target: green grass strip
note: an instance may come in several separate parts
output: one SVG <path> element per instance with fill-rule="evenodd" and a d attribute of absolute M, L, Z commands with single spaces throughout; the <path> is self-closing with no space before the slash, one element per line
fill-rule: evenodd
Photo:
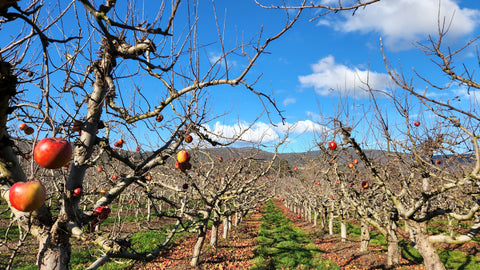
<path fill-rule="evenodd" d="M 254 254 L 253 265 L 251 269 L 255 270 L 272 269 L 340 269 L 335 263 L 321 259 L 321 252 L 310 240 L 307 234 L 293 224 L 278 208 L 272 201 L 268 201 L 263 209 L 262 222 L 257 235 L 257 245 Z"/>

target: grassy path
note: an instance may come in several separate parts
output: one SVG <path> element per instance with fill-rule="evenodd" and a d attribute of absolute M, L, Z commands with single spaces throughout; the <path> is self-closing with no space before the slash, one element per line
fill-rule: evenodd
<path fill-rule="evenodd" d="M 275 269 L 341 269 L 335 264 L 328 260 L 323 260 L 321 252 L 311 241 L 308 235 L 292 223 L 272 201 L 268 201 L 265 205 L 262 211 L 262 223 L 258 232 L 257 239 L 257 245 L 255 251 L 255 257 L 252 262 L 252 269 L 258 270 Z"/>

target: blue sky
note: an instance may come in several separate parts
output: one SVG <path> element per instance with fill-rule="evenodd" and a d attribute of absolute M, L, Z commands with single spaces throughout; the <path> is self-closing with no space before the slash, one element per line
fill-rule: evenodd
<path fill-rule="evenodd" d="M 441 17 L 452 21 L 445 45 L 457 48 L 465 42 L 479 34 L 480 12 L 480 1 L 470 1 L 437 0 L 385 0 L 357 11 L 354 16 L 349 12 L 329 15 L 314 21 L 308 21 L 315 16 L 315 11 L 309 10 L 304 12 L 300 21 L 282 38 L 273 42 L 267 50 L 269 54 L 263 55 L 248 78 L 254 78 L 259 74 L 263 74 L 256 87 L 264 91 L 273 93 L 278 106 L 286 118 L 286 125 L 280 125 L 280 118 L 275 116 L 273 111 L 271 120 L 278 125 L 273 127 L 264 114 L 251 131 L 243 135 L 245 139 L 254 141 L 262 139 L 264 143 L 273 142 L 282 136 L 287 127 L 291 127 L 289 142 L 281 150 L 285 152 L 300 152 L 314 149 L 315 139 L 320 140 L 325 129 L 322 125 L 338 113 L 341 102 L 349 99 L 349 118 L 355 123 L 364 113 L 359 109 L 370 100 L 361 89 L 362 85 L 360 81 L 369 77 L 370 84 L 376 89 L 393 89 L 393 85 L 386 73 L 380 49 L 381 37 L 388 58 L 396 68 L 402 68 L 407 77 L 412 77 L 416 89 L 425 89 L 426 84 L 413 75 L 412 68 L 427 76 L 440 85 L 448 83 L 445 77 L 423 52 L 411 44 L 415 42 L 425 42 L 429 35 L 437 36 L 439 6 Z M 263 25 L 266 35 L 279 30 L 284 20 L 284 12 L 277 10 L 267 10 L 257 7 L 253 1 L 224 1 L 215 1 L 218 16 L 226 19 L 225 40 L 236 40 L 241 32 L 247 37 Z M 214 104 L 215 111 L 232 111 L 228 116 L 209 124 L 210 129 L 227 134 L 234 134 L 256 118 L 262 105 L 252 102 L 253 96 L 232 88 L 224 88 L 229 94 L 219 93 Z M 456 87 L 439 93 L 429 90 L 429 95 L 438 95 L 438 98 L 447 98 L 466 94 L 466 89 Z M 470 66 L 475 61 L 474 46 L 457 57 L 457 61 Z M 202 22 L 202 12 L 209 13 L 209 7 L 200 12 L 200 25 Z M 463 97 L 464 101 L 475 97 L 471 91 L 470 96 Z M 258 1 L 267 4 L 276 1 Z M 212 56 L 219 52 L 209 51 Z M 332 0 L 325 0 L 322 2 L 337 2 Z"/>
<path fill-rule="evenodd" d="M 281 152 L 301 152 L 315 149 L 316 142 L 333 139 L 325 135 L 332 118 L 341 114 L 349 123 L 360 123 L 355 135 L 364 140 L 362 130 L 370 129 L 364 115 L 370 100 L 362 90 L 362 83 L 368 75 L 370 85 L 375 88 L 390 91 L 395 88 L 387 75 L 380 50 L 380 38 L 382 39 L 387 57 L 396 69 L 402 68 L 407 78 L 411 78 L 416 89 L 425 89 L 427 84 L 413 75 L 412 68 L 439 85 L 446 85 L 449 81 L 430 60 L 431 56 L 426 55 L 411 43 L 426 42 L 429 35 L 437 36 L 438 16 L 452 22 L 444 45 L 456 49 L 467 41 L 480 34 L 480 0 L 383 0 L 364 9 L 358 9 L 353 17 L 351 12 L 333 13 L 312 21 L 318 11 L 305 9 L 300 19 L 285 35 L 271 43 L 246 78 L 247 83 L 256 82 L 254 86 L 256 90 L 273 96 L 285 119 L 284 124 L 271 105 L 267 107 L 270 114 L 264 113 L 262 104 L 255 95 L 241 87 L 222 86 L 208 89 L 210 120 L 205 128 L 228 137 L 240 133 L 256 120 L 252 128 L 241 136 L 246 141 L 261 142 L 269 149 L 285 135 L 285 131 L 289 129 L 289 141 L 281 148 Z M 255 4 L 254 0 L 233 1 L 229 0 L 215 0 L 215 9 L 226 49 L 247 41 L 260 39 L 258 35 L 262 30 L 261 42 L 282 29 L 286 22 L 285 10 L 264 9 Z M 199 0 L 198 42 L 203 45 L 200 55 L 211 60 L 216 60 L 221 53 L 212 2 L 208 0 Z M 150 106 L 155 106 L 163 96 L 155 96 L 165 91 L 157 80 L 147 82 L 146 77 L 135 77 L 135 80 L 126 79 L 117 85 L 121 94 L 118 100 L 141 112 L 143 105 L 137 95 L 132 98 L 136 86 L 142 88 Z M 460 106 L 470 106 L 472 100 L 476 101 L 476 92 L 471 90 L 468 96 L 465 88 L 454 85 L 449 89 L 440 92 L 430 88 L 427 95 L 442 99 L 459 96 L 462 103 L 454 104 Z M 149 133 L 141 124 L 130 133 L 130 137 L 140 140 L 130 146 L 133 150 L 137 144 L 153 148 L 161 144 L 161 139 L 157 142 L 151 141 L 156 130 L 150 126 Z M 458 68 L 465 66 L 472 69 L 478 68 L 475 51 L 476 42 L 455 58 Z M 159 2 L 151 0 L 135 1 L 139 12 L 138 17 L 157 14 Z M 65 55 L 74 53 L 72 46 L 50 46 L 52 58 L 64 62 Z M 233 77 L 247 64 L 240 56 L 230 56 L 227 63 Z M 185 30 L 186 11 L 182 8 L 175 21 L 174 40 L 183 40 L 176 36 Z M 137 67 L 123 66 L 116 69 L 116 75 L 127 75 Z M 429 121 L 421 110 L 412 107 L 426 127 Z M 36 99 L 42 95 L 35 87 L 30 87 L 28 95 Z M 126 9 L 120 0 L 115 7 L 121 19 Z M 64 77 L 60 74 L 59 81 L 52 82 L 56 88 L 62 88 Z M 380 98 L 379 103 L 385 110 L 390 110 L 388 101 Z M 283 2 L 275 0 L 257 0 L 263 4 L 268 5 Z M 67 30 L 74 21 L 67 16 L 64 20 Z M 320 3 L 337 3 L 339 0 L 316 0 Z M 118 137 L 128 135 L 124 130 L 114 136 Z M 84 25 L 84 33 L 90 33 L 90 26 Z M 91 49 L 88 45 L 83 51 L 87 56 Z M 73 116 L 76 108 L 66 106 Z M 245 49 L 245 53 L 252 55 L 251 49 Z M 70 35 L 76 34 L 73 24 Z M 51 2 L 53 11 L 58 3 Z M 388 111 L 390 117 L 394 117 L 394 111 Z M 185 63 L 181 63 L 179 70 L 186 67 Z M 209 67 L 201 66 L 202 73 Z M 14 33 L 5 28 L 4 33 Z M 57 28 L 50 28 L 54 35 Z M 79 68 L 81 73 L 83 67 L 80 62 Z M 95 59 L 95 48 L 91 56 Z M 128 102 L 141 104 L 132 106 Z M 168 133 L 161 135 L 168 139 Z M 286 3 L 301 2 L 291 0 Z M 118 139 L 112 135 L 111 141 Z M 69 3 L 59 2 L 63 6 Z M 10 27 L 19 27 L 12 23 Z"/>

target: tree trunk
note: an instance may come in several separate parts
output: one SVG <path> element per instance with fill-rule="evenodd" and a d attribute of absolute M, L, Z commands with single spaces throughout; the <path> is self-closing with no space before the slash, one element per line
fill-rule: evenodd
<path fill-rule="evenodd" d="M 214 214 L 212 226 L 211 231 L 210 241 L 210 245 L 215 248 L 216 246 L 217 248 L 218 236 L 218 232 L 220 224 L 220 217 L 217 215 L 219 214 L 215 212 Z"/>
<path fill-rule="evenodd" d="M 67 227 L 65 222 L 61 222 L 60 219 L 64 220 L 64 214 L 59 214 L 59 219 L 54 226 L 57 229 L 53 232 L 45 231 L 39 235 L 38 235 L 37 239 L 39 240 L 39 250 L 37 256 L 37 264 L 40 270 L 65 270 L 69 269 L 69 263 L 71 255 L 70 232 Z"/>
<path fill-rule="evenodd" d="M 333 212 L 330 212 L 329 219 L 328 227 L 329 231 L 329 235 L 333 235 Z"/>
<path fill-rule="evenodd" d="M 200 256 L 204 241 L 205 241 L 206 234 L 208 222 L 208 214 L 207 216 L 204 220 L 199 228 L 199 230 L 197 240 L 194 249 L 192 257 L 190 264 L 192 267 L 196 267 L 198 264 L 199 260 L 199 256 Z"/>
<path fill-rule="evenodd" d="M 314 214 L 313 227 L 316 227 L 317 226 L 318 214 L 319 214 L 317 209 L 314 209 Z"/>
<path fill-rule="evenodd" d="M 222 235 L 223 239 L 226 239 L 228 235 L 228 219 L 229 218 L 225 217 L 223 219 L 223 233 Z"/>
<path fill-rule="evenodd" d="M 413 239 L 411 239 L 414 243 L 416 248 L 422 256 L 424 260 L 424 265 L 427 270 L 444 270 L 446 269 L 442 262 L 441 262 L 440 258 L 433 245 L 428 239 L 428 234 L 427 227 L 426 223 L 419 223 L 408 220 L 409 226 Z"/>
<path fill-rule="evenodd" d="M 370 242 L 369 226 L 367 222 L 363 219 L 361 221 L 361 237 L 360 252 L 367 252 L 368 250 L 369 240 Z"/>
<path fill-rule="evenodd" d="M 397 231 L 397 227 L 396 223 L 392 221 L 387 228 L 387 241 L 388 245 L 387 260 L 387 266 L 391 267 L 399 265 L 400 253 L 399 251 Z"/>
<path fill-rule="evenodd" d="M 341 241 L 344 242 L 346 241 L 347 235 L 347 230 L 345 221 L 342 220 L 341 223 Z"/>

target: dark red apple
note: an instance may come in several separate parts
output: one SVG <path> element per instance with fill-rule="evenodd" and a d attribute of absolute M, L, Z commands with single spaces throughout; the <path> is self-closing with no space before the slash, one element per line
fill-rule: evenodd
<path fill-rule="evenodd" d="M 176 161 L 175 166 L 175 168 L 179 169 L 183 172 L 187 171 L 185 170 L 190 170 L 191 168 L 191 164 L 188 162 L 182 162 Z"/>
<path fill-rule="evenodd" d="M 184 183 L 182 186 L 183 189 L 188 189 L 189 186 L 188 183 Z"/>
<path fill-rule="evenodd" d="M 221 157 L 218 157 L 218 162 L 223 162 L 223 157 L 219 156 Z"/>
<path fill-rule="evenodd" d="M 157 115 L 156 120 L 157 122 L 161 122 L 163 119 L 164 118 L 162 114 L 158 114 L 160 115 Z"/>
<path fill-rule="evenodd" d="M 193 141 L 193 138 L 190 134 L 185 137 L 185 142 L 190 143 Z"/>
<path fill-rule="evenodd" d="M 72 147 L 68 141 L 62 138 L 50 137 L 52 138 L 44 138 L 38 142 L 34 149 L 34 158 L 38 165 L 44 168 L 51 169 L 57 169 L 62 167 L 69 162 L 72 156 L 73 151 Z"/>
<path fill-rule="evenodd" d="M 420 127 L 420 123 L 421 122 L 418 121 L 414 122 L 414 126 L 418 127 L 419 125 Z"/>
<path fill-rule="evenodd" d="M 26 135 L 30 135 L 34 133 L 34 129 L 31 127 L 26 127 L 26 130 L 25 128 L 24 132 Z"/>
<path fill-rule="evenodd" d="M 36 210 L 41 207 L 44 203 L 46 198 L 46 190 L 44 186 L 40 181 L 32 180 L 27 182 L 17 182 L 10 188 L 9 193 L 9 199 L 12 206 L 16 209 L 20 211 L 27 212 L 31 212 Z"/>

